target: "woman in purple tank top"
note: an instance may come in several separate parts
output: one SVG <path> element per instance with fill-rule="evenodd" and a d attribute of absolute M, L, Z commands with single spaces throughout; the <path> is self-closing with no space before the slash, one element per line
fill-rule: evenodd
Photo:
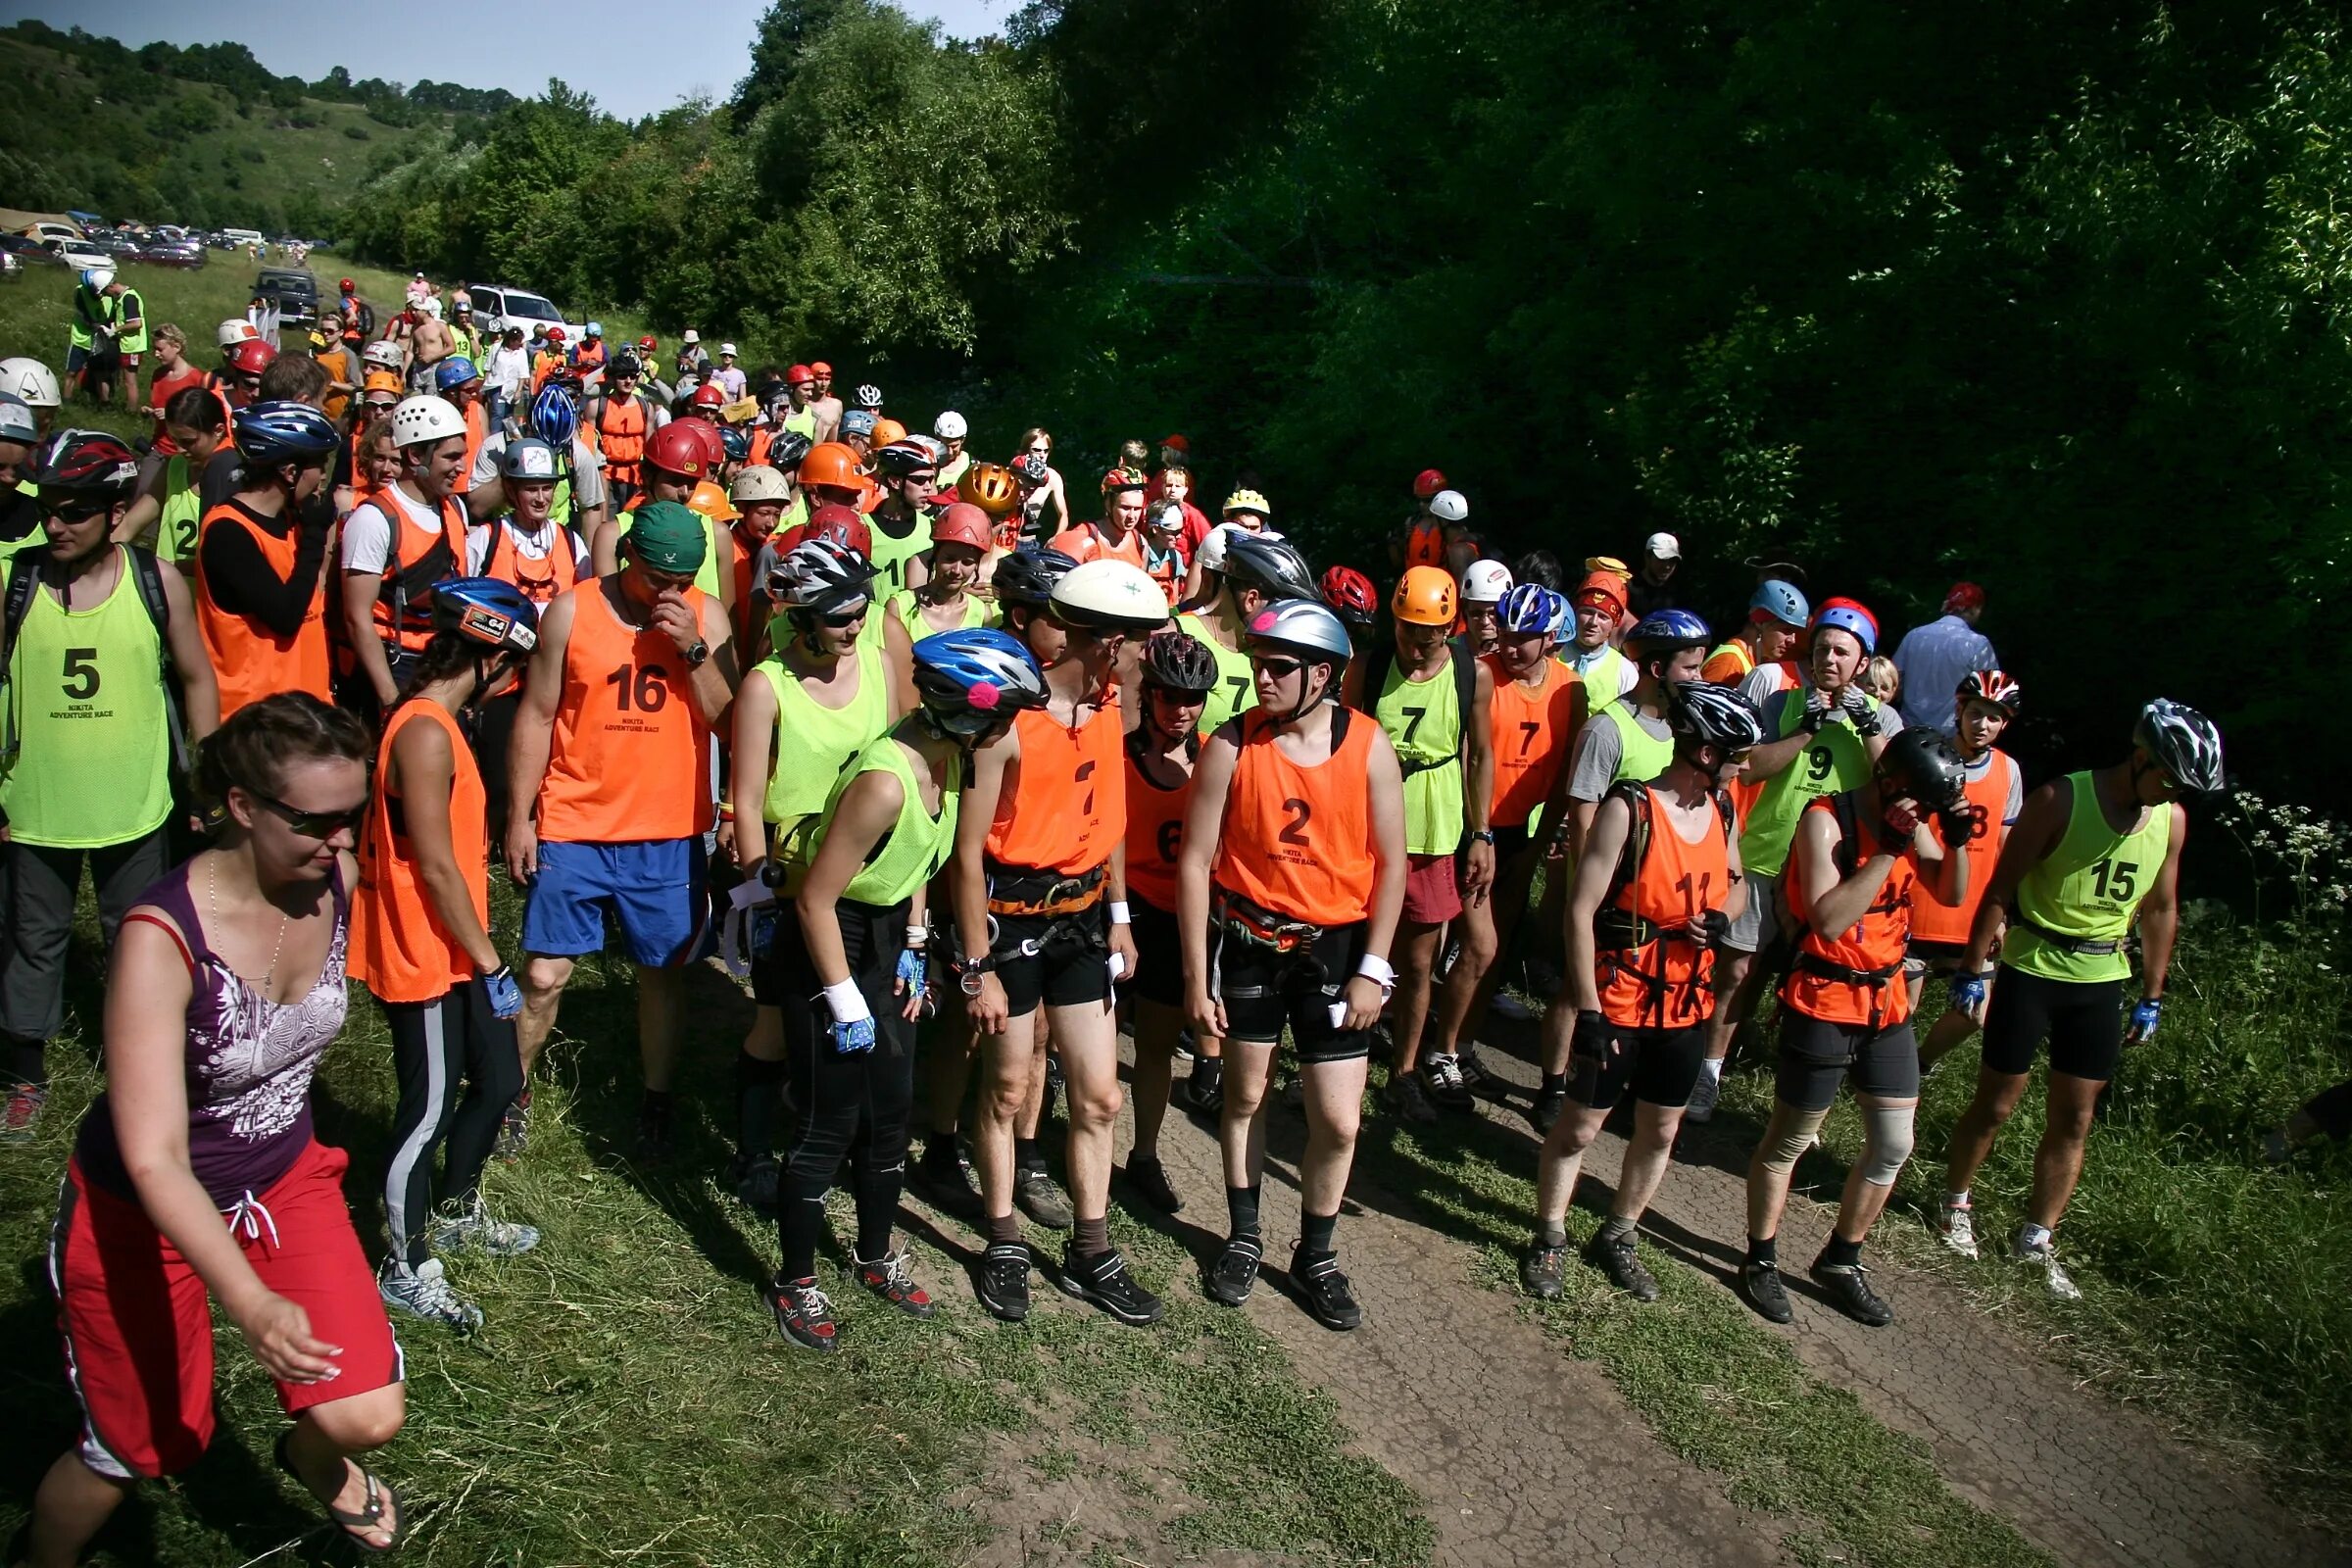
<path fill-rule="evenodd" d="M 224 809 L 216 844 L 156 883 L 126 916 L 109 983 L 104 1029 L 108 1087 L 85 1114 L 61 1198 L 51 1255 L 71 1380 L 84 1415 L 82 1441 L 50 1468 L 37 1493 L 27 1560 L 40 1567 L 69 1565 L 141 1477 L 169 1475 L 194 1464 L 213 1435 L 213 1333 L 208 1298 L 217 1298 L 273 1380 L 292 1425 L 277 1442 L 277 1457 L 361 1547 L 388 1551 L 407 1532 L 400 1497 L 351 1457 L 390 1441 L 405 1420 L 401 1358 L 339 1187 L 348 1156 L 314 1140 L 309 1091 L 316 1064 L 345 1020 L 344 969 L 355 837 L 368 802 L 371 740 L 358 720 L 304 694 L 288 692 L 244 708 L 203 744 L 198 786 Z"/>

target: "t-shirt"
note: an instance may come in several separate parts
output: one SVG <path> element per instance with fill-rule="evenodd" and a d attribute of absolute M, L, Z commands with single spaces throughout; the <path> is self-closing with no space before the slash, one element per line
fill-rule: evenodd
<path fill-rule="evenodd" d="M 569 541 L 575 568 L 585 574 L 590 553 L 575 531 L 557 524 L 552 518 L 534 533 L 525 533 L 510 514 L 500 518 L 491 526 L 474 526 L 468 529 L 466 568 L 467 574 L 479 576 L 485 572 L 500 529 L 504 529 L 516 554 L 525 560 L 535 562 L 547 560 L 559 539 Z"/>
<path fill-rule="evenodd" d="M 748 390 L 748 378 L 742 369 L 735 366 L 723 366 L 711 373 L 710 380 L 721 386 L 728 394 L 730 401 L 742 400 Z"/>
<path fill-rule="evenodd" d="M 572 486 L 575 512 L 605 505 L 607 498 L 602 472 L 604 462 L 602 456 L 576 435 L 572 443 Z M 503 427 L 486 435 L 470 472 L 473 486 L 485 486 L 498 476 L 500 461 L 512 435 Z"/>
<path fill-rule="evenodd" d="M 171 437 L 165 422 L 164 410 L 173 396 L 184 390 L 204 386 L 205 372 L 192 368 L 183 368 L 180 371 L 168 375 L 159 375 L 152 381 L 148 402 L 148 411 L 155 423 L 154 452 L 165 457 L 176 455 L 179 450 Z"/>
<path fill-rule="evenodd" d="M 342 565 L 346 571 L 382 575 L 389 562 L 391 518 L 386 509 L 397 507 L 411 528 L 420 534 L 440 534 L 443 529 L 441 517 L 422 509 L 395 485 L 377 494 L 354 509 L 345 521 L 341 532 Z"/>
<path fill-rule="evenodd" d="M 1624 755 L 1624 737 L 1615 720 L 1602 712 L 1587 718 L 1574 743 L 1568 795 L 1572 800 L 1590 804 L 1599 802 L 1614 781 Z M 1644 733 L 1660 741 L 1671 741 L 1671 728 L 1663 718 L 1654 718 L 1630 704 L 1620 705 Z"/>

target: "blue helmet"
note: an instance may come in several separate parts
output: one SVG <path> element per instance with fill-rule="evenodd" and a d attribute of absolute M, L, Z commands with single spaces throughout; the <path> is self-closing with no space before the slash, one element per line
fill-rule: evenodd
<path fill-rule="evenodd" d="M 516 586 L 492 576 L 450 579 L 435 586 L 432 596 L 433 624 L 437 632 L 452 633 L 495 650 L 530 653 L 536 646 L 537 608 Z"/>
<path fill-rule="evenodd" d="M 875 416 L 869 410 L 853 409 L 845 412 L 842 417 L 840 427 L 842 435 L 858 434 L 871 438 L 875 425 Z"/>
<path fill-rule="evenodd" d="M 560 449 L 567 446 L 575 438 L 578 427 L 578 410 L 569 393 L 563 387 L 551 384 L 540 391 L 531 404 L 528 420 L 531 433 Z"/>
<path fill-rule="evenodd" d="M 997 628 L 973 627 L 938 633 L 922 638 L 912 646 L 913 679 L 927 718 L 941 733 L 970 739 L 1025 709 L 1042 707 L 1047 699 L 1044 677 L 1036 660 L 1018 640 Z"/>
<path fill-rule="evenodd" d="M 1811 610 L 1805 594 L 1791 583 L 1777 578 L 1766 580 L 1759 584 L 1748 603 L 1750 620 L 1770 619 L 1793 628 L 1803 628 L 1810 619 Z"/>
<path fill-rule="evenodd" d="M 259 467 L 273 467 L 287 464 L 308 465 L 336 453 L 342 440 L 326 415 L 307 404 L 289 400 L 257 402 L 234 412 L 232 423 L 233 444 L 242 460 Z"/>
<path fill-rule="evenodd" d="M 435 373 L 436 390 L 444 393 L 469 382 L 479 380 L 479 372 L 472 361 L 462 355 L 449 355 L 440 362 Z"/>
<path fill-rule="evenodd" d="M 1514 585 L 1504 596 L 1498 608 L 1498 622 L 1503 632 L 1521 635 L 1552 632 L 1557 625 L 1565 609 L 1565 599 L 1555 591 L 1534 581 Z"/>
<path fill-rule="evenodd" d="M 740 464 L 748 462 L 751 454 L 751 437 L 749 431 L 736 426 L 723 426 L 720 430 L 721 444 L 727 461 Z"/>
<path fill-rule="evenodd" d="M 1681 649 L 1706 646 L 1712 635 L 1706 623 L 1694 613 L 1681 609 L 1667 609 L 1654 612 L 1641 619 L 1626 637 L 1628 649 L 1639 649 L 1643 657 L 1672 653 Z"/>

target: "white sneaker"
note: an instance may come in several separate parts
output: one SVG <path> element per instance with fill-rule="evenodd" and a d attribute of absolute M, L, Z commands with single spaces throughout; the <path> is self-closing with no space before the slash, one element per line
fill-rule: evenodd
<path fill-rule="evenodd" d="M 475 1249 L 493 1257 L 511 1257 L 530 1251 L 540 1241 L 540 1231 L 529 1225 L 496 1219 L 489 1214 L 479 1190 L 468 1204 L 454 1200 L 442 1206 L 429 1233 L 429 1244 L 434 1251 L 444 1253 Z"/>
<path fill-rule="evenodd" d="M 1497 991 L 1490 1003 L 1490 1011 L 1497 1016 L 1516 1021 L 1528 1021 L 1534 1019 L 1538 1014 L 1510 992 Z"/>
<path fill-rule="evenodd" d="M 418 1318 L 442 1324 L 464 1337 L 482 1326 L 483 1315 L 477 1306 L 458 1294 L 446 1278 L 441 1259 L 431 1257 L 414 1269 L 388 1259 L 379 1275 L 379 1294 L 387 1304 Z"/>
<path fill-rule="evenodd" d="M 1970 1204 L 1939 1201 L 1937 1214 L 1933 1227 L 1945 1246 L 1959 1255 L 1972 1259 L 1978 1258 L 1980 1254 L 1978 1243 L 1973 1230 L 1973 1214 Z"/>
<path fill-rule="evenodd" d="M 2017 1261 L 2034 1264 L 2042 1268 L 2050 1295 L 2059 1300 L 2074 1301 L 2082 1299 L 2082 1292 L 2072 1280 L 2055 1256 L 2053 1247 L 2046 1241 L 2035 1247 L 2027 1247 L 2022 1230 L 2013 1248 L 2013 1256 Z"/>
<path fill-rule="evenodd" d="M 1710 1121 L 1718 1104 L 1721 1089 L 1721 1078 L 1702 1069 L 1693 1087 L 1690 1098 L 1684 1109 L 1683 1118 L 1687 1122 L 1704 1123 Z"/>

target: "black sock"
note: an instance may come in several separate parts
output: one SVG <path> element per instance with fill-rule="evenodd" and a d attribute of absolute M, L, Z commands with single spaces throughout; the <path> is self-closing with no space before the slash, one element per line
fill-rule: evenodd
<path fill-rule="evenodd" d="M 740 1051 L 734 1066 L 738 1128 L 738 1154 L 747 1162 L 774 1155 L 775 1126 L 781 1106 L 781 1087 L 785 1070 L 783 1061 L 768 1061 Z"/>
<path fill-rule="evenodd" d="M 1260 1231 L 1259 1208 L 1260 1190 L 1259 1186 L 1240 1187 L 1228 1186 L 1227 1191 L 1231 1237 L 1257 1237 Z"/>
<path fill-rule="evenodd" d="M 1299 1250 L 1302 1254 L 1315 1257 L 1332 1255 L 1334 1237 L 1338 1217 L 1337 1213 L 1323 1216 L 1301 1213 Z"/>
<path fill-rule="evenodd" d="M 10 1081 L 45 1089 L 47 1083 L 44 1043 L 7 1037 L 5 1071 Z"/>
<path fill-rule="evenodd" d="M 959 1164 L 956 1132 L 952 1129 L 930 1131 L 926 1136 L 922 1158 L 926 1165 L 943 1170 Z"/>
<path fill-rule="evenodd" d="M 813 1276 L 815 1252 L 826 1224 L 824 1196 L 820 1193 L 813 1197 L 786 1196 L 779 1206 L 778 1219 L 781 1264 L 780 1277 L 786 1280 L 798 1280 Z"/>
<path fill-rule="evenodd" d="M 1748 1265 L 1767 1265 L 1777 1267 L 1777 1236 L 1759 1240 L 1751 1236 L 1748 1241 L 1746 1259 Z"/>
<path fill-rule="evenodd" d="M 1824 1250 L 1821 1261 L 1827 1266 L 1852 1266 L 1858 1264 L 1861 1245 L 1860 1240 L 1848 1241 L 1833 1235 Z"/>
<path fill-rule="evenodd" d="M 1041 1171 L 1046 1167 L 1039 1141 L 1035 1139 L 1025 1139 L 1015 1136 L 1015 1171 Z"/>
<path fill-rule="evenodd" d="M 1197 1057 L 1191 1076 L 1201 1087 L 1215 1086 L 1221 1082 L 1222 1062 L 1219 1057 Z"/>
<path fill-rule="evenodd" d="M 1110 1251 L 1110 1245 L 1107 1233 L 1107 1216 L 1103 1215 L 1091 1219 L 1075 1218 L 1071 1253 L 1080 1258 L 1092 1258 Z"/>

